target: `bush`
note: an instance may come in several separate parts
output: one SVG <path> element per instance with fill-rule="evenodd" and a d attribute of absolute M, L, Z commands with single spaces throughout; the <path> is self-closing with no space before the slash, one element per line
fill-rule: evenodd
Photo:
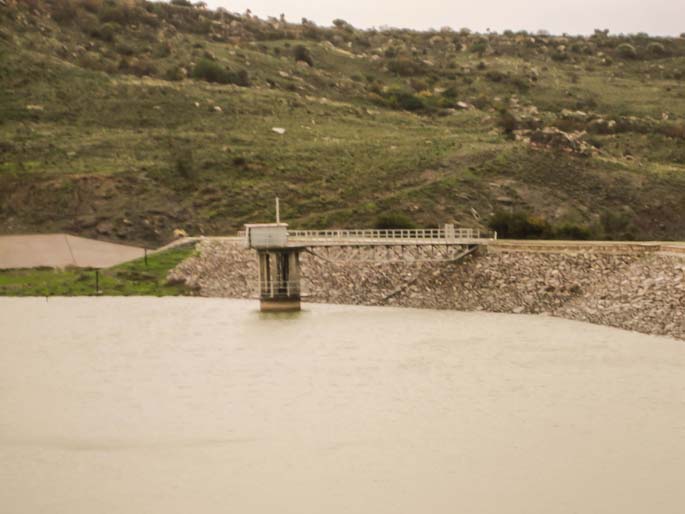
<path fill-rule="evenodd" d="M 485 54 L 488 48 L 488 41 L 485 39 L 480 39 L 471 45 L 470 50 L 473 53 L 477 53 L 481 58 Z"/>
<path fill-rule="evenodd" d="M 637 59 L 637 52 L 634 46 L 630 44 L 626 43 L 621 43 L 616 49 L 617 54 L 621 57 L 625 59 Z"/>
<path fill-rule="evenodd" d="M 500 71 L 496 70 L 494 70 L 486 72 L 485 77 L 488 80 L 492 82 L 497 82 L 495 83 L 503 82 L 507 80 L 507 75 L 504 73 Z"/>
<path fill-rule="evenodd" d="M 105 23 L 96 27 L 91 30 L 90 35 L 95 38 L 99 39 L 105 42 L 111 43 L 114 42 L 117 31 L 117 25 L 112 23 Z"/>
<path fill-rule="evenodd" d="M 608 239 L 629 240 L 633 240 L 635 237 L 634 233 L 635 229 L 633 217 L 628 212 L 612 210 L 603 212 L 600 218 L 601 225 L 605 234 Z"/>
<path fill-rule="evenodd" d="M 416 111 L 424 109 L 426 106 L 421 98 L 411 93 L 401 90 L 394 90 L 386 94 L 385 98 L 386 102 L 389 107 L 397 110 Z"/>
<path fill-rule="evenodd" d="M 197 178 L 197 171 L 194 164 L 193 149 L 189 142 L 185 141 L 170 141 L 170 148 L 172 167 L 174 173 L 180 178 L 191 181 Z"/>
<path fill-rule="evenodd" d="M 103 4 L 103 0 L 80 0 L 81 6 L 86 10 L 92 13 L 98 13 L 101 8 L 102 8 Z"/>
<path fill-rule="evenodd" d="M 552 229 L 548 222 L 539 218 L 533 217 L 526 213 L 518 211 L 512 213 L 504 211 L 497 211 L 491 219 L 488 224 L 490 228 L 498 233 L 498 237 L 516 239 L 535 239 L 548 238 L 552 233 Z"/>
<path fill-rule="evenodd" d="M 346 21 L 342 19 L 334 19 L 332 23 L 337 28 L 341 30 L 349 31 L 353 31 L 354 27 Z"/>
<path fill-rule="evenodd" d="M 659 129 L 660 132 L 668 137 L 676 139 L 681 139 L 685 140 L 685 123 L 671 123 L 669 124 L 663 124 Z"/>
<path fill-rule="evenodd" d="M 663 44 L 656 42 L 652 42 L 647 45 L 647 52 L 651 55 L 655 57 L 661 57 L 666 56 L 667 52 Z"/>
<path fill-rule="evenodd" d="M 389 71 L 403 77 L 415 76 L 416 75 L 421 75 L 425 73 L 425 64 L 403 57 L 395 59 L 392 59 L 387 62 L 387 67 Z"/>
<path fill-rule="evenodd" d="M 93 14 L 83 10 L 79 10 L 74 20 L 76 25 L 83 33 L 93 37 L 95 37 L 95 34 L 99 28 L 100 23 L 97 17 Z"/>
<path fill-rule="evenodd" d="M 147 58 L 142 58 L 140 59 L 132 59 L 129 63 L 128 67 L 127 72 L 138 76 L 151 76 L 156 74 L 157 72 L 156 66 Z"/>
<path fill-rule="evenodd" d="M 128 42 L 123 40 L 119 40 L 115 45 L 115 50 L 121 55 L 128 56 L 132 56 L 136 53 L 135 48 L 132 47 Z"/>
<path fill-rule="evenodd" d="M 304 62 L 313 67 L 314 63 L 313 58 L 309 49 L 303 45 L 298 45 L 294 47 L 293 52 L 294 58 L 296 62 Z"/>
<path fill-rule="evenodd" d="M 247 88 L 250 84 L 249 76 L 246 70 L 241 70 L 234 72 L 222 66 L 215 62 L 208 59 L 201 59 L 192 70 L 192 77 L 196 79 L 203 80 L 214 83 L 227 84 L 233 84 Z"/>
<path fill-rule="evenodd" d="M 567 53 L 559 50 L 554 50 L 556 51 L 552 52 L 551 57 L 554 61 L 561 62 L 568 60 L 569 57 Z"/>
<path fill-rule="evenodd" d="M 405 214 L 396 212 L 388 212 L 377 217 L 373 227 L 376 229 L 382 230 L 397 229 L 411 229 L 416 228 L 415 223 Z"/>
<path fill-rule="evenodd" d="M 554 239 L 579 240 L 587 240 L 591 239 L 592 233 L 588 227 L 574 224 L 562 224 L 554 229 Z"/>
<path fill-rule="evenodd" d="M 169 81 L 181 81 L 187 77 L 187 73 L 186 69 L 181 66 L 177 65 L 171 67 L 166 70 L 164 74 L 164 78 Z"/>
<path fill-rule="evenodd" d="M 428 84 L 425 80 L 419 79 L 411 79 L 410 82 L 410 86 L 415 92 L 419 92 L 424 91 L 429 89 L 429 85 Z"/>
<path fill-rule="evenodd" d="M 120 25 L 126 25 L 132 22 L 135 16 L 134 9 L 124 2 L 107 2 L 99 12 L 100 21 L 104 23 L 110 22 L 111 23 L 116 23 Z"/>
<path fill-rule="evenodd" d="M 477 109 L 482 110 L 486 109 L 492 105 L 492 101 L 488 96 L 482 93 L 480 95 L 473 99 L 472 103 Z"/>
<path fill-rule="evenodd" d="M 511 136 L 518 127 L 518 121 L 512 112 L 507 109 L 501 109 L 499 112 L 498 126 L 503 130 L 506 135 Z"/>
<path fill-rule="evenodd" d="M 231 82 L 229 83 L 243 87 L 249 87 L 251 84 L 248 72 L 243 69 L 236 72 L 230 72 L 230 76 Z"/>
<path fill-rule="evenodd" d="M 442 96 L 447 99 L 452 100 L 456 100 L 460 94 L 455 86 L 449 86 L 442 94 Z"/>
<path fill-rule="evenodd" d="M 52 18 L 59 23 L 71 23 L 77 17 L 78 9 L 75 0 L 54 0 L 52 12 Z"/>

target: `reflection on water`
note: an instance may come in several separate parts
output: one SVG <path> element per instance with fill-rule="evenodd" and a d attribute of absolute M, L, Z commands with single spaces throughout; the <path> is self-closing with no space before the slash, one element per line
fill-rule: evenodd
<path fill-rule="evenodd" d="M 217 299 L 75 298 L 59 299 L 0 299 L 0 484 L 0 511 L 14 514 L 53 513 L 339 513 L 681 513 L 685 500 L 682 477 L 685 466 L 685 346 L 681 342 L 551 318 L 341 306 L 306 306 L 304 313 L 259 314 L 256 302 Z"/>

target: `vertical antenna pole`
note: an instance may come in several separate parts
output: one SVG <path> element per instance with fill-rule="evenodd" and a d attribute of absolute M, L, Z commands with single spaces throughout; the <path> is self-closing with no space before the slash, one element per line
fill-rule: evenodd
<path fill-rule="evenodd" d="M 280 208 L 279 199 L 277 196 L 275 200 L 276 210 L 276 223 L 280 223 Z"/>

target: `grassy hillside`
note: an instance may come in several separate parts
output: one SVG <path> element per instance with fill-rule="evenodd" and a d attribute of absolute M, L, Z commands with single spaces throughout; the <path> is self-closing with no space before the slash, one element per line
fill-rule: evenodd
<path fill-rule="evenodd" d="M 614 36 L 599 31 L 587 38 L 518 33 L 474 34 L 464 31 L 417 32 L 405 30 L 360 31 L 339 20 L 330 28 L 205 9 L 176 0 L 171 4 L 136 1 L 76 0 L 0 0 L 0 233 L 66 231 L 115 240 L 155 243 L 168 241 L 177 227 L 193 233 L 224 234 L 246 223 L 273 219 L 273 196 L 281 196 L 284 218 L 297 227 L 375 226 L 382 217 L 428 226 L 451 221 L 472 227 L 492 223 L 514 235 L 659 239 L 685 239 L 685 37 L 661 40 L 644 35 Z"/>

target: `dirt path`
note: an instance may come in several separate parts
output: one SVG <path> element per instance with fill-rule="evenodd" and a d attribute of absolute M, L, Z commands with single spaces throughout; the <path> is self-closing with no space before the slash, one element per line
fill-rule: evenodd
<path fill-rule="evenodd" d="M 61 268 L 69 266 L 105 268 L 141 257 L 145 254 L 143 248 L 100 241 L 64 234 L 51 234 L 47 235 L 24 235 L 0 236 L 0 269 L 29 268 L 44 266 Z"/>

